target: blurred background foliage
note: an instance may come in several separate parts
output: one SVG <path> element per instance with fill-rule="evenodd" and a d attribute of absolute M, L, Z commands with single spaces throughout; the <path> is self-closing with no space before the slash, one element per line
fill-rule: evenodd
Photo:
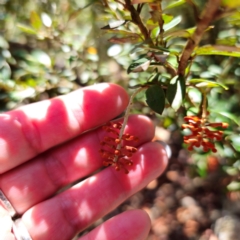
<path fill-rule="evenodd" d="M 123 30 L 121 38 L 111 29 L 119 26 L 122 31 L 121 25 L 125 20 L 130 18 L 130 14 L 121 7 L 116 1 L 92 0 L 57 0 L 0 0 L 0 111 L 2 112 L 13 109 L 19 106 L 67 93 L 81 87 L 101 82 L 111 82 L 119 84 L 132 93 L 130 86 L 145 83 L 149 77 L 149 71 L 127 73 L 130 65 L 136 57 L 132 52 L 139 40 L 137 36 L 132 35 L 130 40 Z M 194 60 L 191 67 L 190 79 L 207 79 L 212 82 L 202 81 L 198 83 L 211 89 L 208 94 L 208 101 L 210 112 L 210 118 L 214 122 L 228 122 L 229 126 L 225 133 L 225 140 L 217 145 L 218 152 L 213 154 L 197 151 L 190 155 L 183 148 L 181 133 L 182 118 L 189 113 L 195 114 L 201 101 L 201 94 L 197 88 L 188 88 L 186 98 L 182 107 L 177 113 L 171 108 L 166 108 L 161 115 L 154 113 L 146 104 L 144 94 L 139 94 L 136 99 L 133 110 L 134 113 L 142 113 L 151 117 L 156 124 L 157 130 L 165 129 L 170 137 L 161 137 L 162 132 L 156 138 L 166 140 L 172 146 L 173 157 L 179 158 L 179 150 L 185 157 L 186 174 L 192 177 L 197 176 L 206 177 L 213 172 L 220 174 L 223 181 L 221 186 L 228 191 L 239 193 L 240 189 L 239 173 L 240 169 L 240 63 L 239 52 L 234 55 L 228 54 L 212 55 L 199 54 Z M 166 26 L 166 31 L 171 30 L 167 36 L 169 46 L 180 54 L 187 41 L 180 30 L 188 29 L 189 34 L 196 25 L 195 14 L 188 1 L 163 1 L 164 8 L 171 4 L 180 3 L 166 10 L 165 20 L 170 24 Z M 218 19 L 214 22 L 214 27 L 206 32 L 200 45 L 213 44 L 240 47 L 240 19 L 239 2 L 235 1 L 234 10 L 229 4 L 233 1 L 223 1 L 222 6 L 226 8 L 226 17 Z M 149 19 L 149 10 L 147 5 L 143 7 L 142 16 L 145 22 Z M 138 33 L 137 25 L 127 25 L 127 30 L 133 33 Z M 206 1 L 194 0 L 199 10 L 203 9 Z M 168 60 L 174 67 L 177 63 L 173 57 L 169 55 Z M 162 70 L 163 81 L 169 77 L 166 71 Z M 214 86 L 213 81 L 218 82 Z"/>

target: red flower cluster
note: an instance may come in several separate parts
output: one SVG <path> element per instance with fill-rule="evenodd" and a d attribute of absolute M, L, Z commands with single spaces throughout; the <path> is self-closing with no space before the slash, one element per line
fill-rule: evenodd
<path fill-rule="evenodd" d="M 188 150 L 192 151 L 194 147 L 198 147 L 197 148 L 202 146 L 204 152 L 208 152 L 210 149 L 212 152 L 216 152 L 215 143 L 213 142 L 222 140 L 223 135 L 223 131 L 215 129 L 219 127 L 224 128 L 224 129 L 228 127 L 227 123 L 218 122 L 220 123 L 209 123 L 206 119 L 202 119 L 197 116 L 187 116 L 183 118 L 187 124 L 182 124 L 182 129 L 188 129 L 192 132 L 191 133 L 190 135 L 184 136 L 184 143 L 188 144 Z"/>
<path fill-rule="evenodd" d="M 138 138 L 132 135 L 128 134 L 123 134 L 121 138 L 119 138 L 119 133 L 123 125 L 119 122 L 114 123 L 110 122 L 104 126 L 102 128 L 110 134 L 108 136 L 104 137 L 104 139 L 101 143 L 102 147 L 99 151 L 101 155 L 104 159 L 103 164 L 105 166 L 110 166 L 110 165 L 114 166 L 117 171 L 121 170 L 122 168 L 127 174 L 129 171 L 126 166 L 130 166 L 134 164 L 133 163 L 131 159 L 133 153 L 137 152 L 137 148 L 130 146 L 125 145 L 124 146 L 123 141 L 136 141 L 139 139 Z"/>

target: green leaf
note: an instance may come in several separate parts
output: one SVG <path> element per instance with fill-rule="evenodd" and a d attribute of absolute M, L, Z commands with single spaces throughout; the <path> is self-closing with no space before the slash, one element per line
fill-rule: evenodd
<path fill-rule="evenodd" d="M 123 20 L 119 20 L 117 21 L 111 22 L 107 25 L 101 28 L 101 29 L 106 30 L 114 29 L 119 27 L 125 24 L 127 21 Z"/>
<path fill-rule="evenodd" d="M 163 20 L 165 24 L 171 22 L 173 19 L 174 18 L 173 15 L 165 14 L 163 14 L 161 15 Z"/>
<path fill-rule="evenodd" d="M 230 8 L 235 8 L 240 7 L 240 0 L 231 0 L 233 1 L 227 0 L 222 0 L 221 3 L 221 7 Z"/>
<path fill-rule="evenodd" d="M 240 26 L 240 11 L 236 11 L 236 12 L 227 18 L 227 22 L 232 25 L 238 27 Z"/>
<path fill-rule="evenodd" d="M 232 181 L 229 185 L 228 183 L 227 189 L 230 191 L 236 191 L 240 190 L 240 182 L 236 181 Z"/>
<path fill-rule="evenodd" d="M 196 29 L 196 27 L 191 28 L 182 30 L 178 30 L 169 32 L 165 32 L 164 35 L 164 37 L 167 41 L 171 39 L 172 38 L 178 37 L 179 39 L 179 37 L 186 38 L 190 38 L 192 36 Z M 209 26 L 205 31 L 205 32 L 211 30 L 209 29 L 213 29 L 213 26 Z"/>
<path fill-rule="evenodd" d="M 33 61 L 35 60 L 37 62 L 47 67 L 50 67 L 52 64 L 51 59 L 48 54 L 44 52 L 41 50 L 34 50 L 31 55 Z"/>
<path fill-rule="evenodd" d="M 156 112 L 160 114 L 162 114 L 163 111 L 165 106 L 165 97 L 164 92 L 161 87 L 162 86 L 156 85 L 151 85 L 146 91 L 146 101 L 149 107 Z"/>
<path fill-rule="evenodd" d="M 218 45 L 222 45 L 235 46 L 237 44 L 238 40 L 239 39 L 235 36 L 232 36 L 224 38 L 220 39 L 217 39 L 216 42 Z"/>
<path fill-rule="evenodd" d="M 135 61 L 128 67 L 127 72 L 128 74 L 132 72 L 142 72 L 147 70 L 151 62 L 152 61 L 147 58 L 141 58 Z"/>
<path fill-rule="evenodd" d="M 185 86 L 185 82 L 184 78 L 179 76 L 175 76 L 170 82 L 168 86 L 167 93 L 167 98 L 172 107 L 175 111 L 177 111 L 181 105 L 183 100 L 185 96 L 186 87 Z"/>
<path fill-rule="evenodd" d="M 178 16 L 176 17 L 170 22 L 166 24 L 165 23 L 163 27 L 164 31 L 167 31 L 173 28 L 179 24 L 181 22 L 182 18 L 181 16 Z"/>
<path fill-rule="evenodd" d="M 17 24 L 17 27 L 22 31 L 29 34 L 33 34 L 36 35 L 37 33 L 34 29 L 28 26 L 21 24 Z"/>
<path fill-rule="evenodd" d="M 165 10 L 177 7 L 187 2 L 185 1 L 187 0 L 178 0 L 180 1 L 176 1 L 174 2 L 169 4 L 164 10 Z"/>
<path fill-rule="evenodd" d="M 132 4 L 146 3 L 151 3 L 156 1 L 154 0 L 132 0 Z"/>
<path fill-rule="evenodd" d="M 235 150 L 240 152 L 240 136 L 238 135 L 231 135 L 230 138 L 232 143 L 232 147 L 233 146 Z"/>
<path fill-rule="evenodd" d="M 31 26 L 35 29 L 38 30 L 42 27 L 42 23 L 40 18 L 38 14 L 36 13 L 38 12 L 32 11 L 30 15 Z"/>
<path fill-rule="evenodd" d="M 200 78 L 198 79 L 192 79 L 188 82 L 191 83 L 196 83 L 196 86 L 199 87 L 210 87 L 208 88 L 217 87 L 221 87 L 225 89 L 226 90 L 228 90 L 228 87 L 223 84 L 219 83 L 218 82 L 205 79 Z"/>
<path fill-rule="evenodd" d="M 112 33 L 116 35 L 124 36 L 135 35 L 139 35 L 139 34 L 129 31 L 118 29 L 104 28 L 104 27 L 100 29 L 104 30 L 104 32 L 108 33 Z"/>
<path fill-rule="evenodd" d="M 195 51 L 195 54 L 198 55 L 221 55 L 225 56 L 240 57 L 240 48 L 232 46 L 216 45 L 205 45 L 205 46 L 197 48 Z"/>
<path fill-rule="evenodd" d="M 175 97 L 177 90 L 177 83 L 178 75 L 173 78 L 171 80 L 168 85 L 166 95 L 166 97 L 170 104 L 172 104 L 173 101 Z"/>
<path fill-rule="evenodd" d="M 179 24 L 181 22 L 182 18 L 183 17 L 180 16 L 176 17 L 172 20 L 170 22 L 164 23 L 163 28 L 165 32 L 173 28 Z M 153 30 L 154 31 L 154 35 L 158 35 L 160 31 L 160 29 L 158 25 L 159 25 L 158 22 L 155 22 L 151 19 L 150 18 L 147 22 L 147 26 L 149 30 Z"/>
<path fill-rule="evenodd" d="M 234 115 L 228 112 L 219 112 L 218 110 L 218 112 L 213 109 L 211 109 L 210 112 L 213 112 L 221 115 L 228 118 L 233 121 L 239 126 L 240 126 L 240 122 L 238 118 Z"/>

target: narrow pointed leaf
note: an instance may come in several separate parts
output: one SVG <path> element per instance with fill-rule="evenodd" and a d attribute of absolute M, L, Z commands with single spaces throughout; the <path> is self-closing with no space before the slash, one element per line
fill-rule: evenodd
<path fill-rule="evenodd" d="M 185 87 L 185 82 L 184 78 L 177 76 L 175 76 L 170 82 L 168 86 L 167 93 L 167 98 L 172 107 L 175 111 L 177 111 L 181 105 L 183 100 L 185 96 L 186 86 Z"/>
<path fill-rule="evenodd" d="M 177 90 L 177 80 L 178 76 L 176 76 L 172 79 L 171 80 L 170 82 L 169 82 L 166 94 L 167 99 L 170 104 L 172 104 L 173 101 L 175 97 Z"/>
<path fill-rule="evenodd" d="M 180 1 L 176 1 L 174 2 L 169 4 L 164 10 L 165 10 L 177 7 L 187 2 L 185 1 L 187 0 L 178 0 Z"/>
<path fill-rule="evenodd" d="M 152 61 L 147 58 L 141 58 L 135 61 L 128 67 L 127 72 L 128 74 L 132 72 L 142 72 L 147 70 L 151 62 Z"/>
<path fill-rule="evenodd" d="M 118 21 L 110 22 L 109 24 L 101 28 L 101 29 L 105 29 L 103 30 L 108 29 L 114 29 L 121 26 L 125 24 L 127 22 L 124 20 L 120 20 Z"/>
<path fill-rule="evenodd" d="M 32 11 L 30 15 L 30 18 L 31 24 L 34 29 L 39 30 L 42 26 L 41 18 L 40 17 L 37 13 L 38 12 Z"/>
<path fill-rule="evenodd" d="M 222 7 L 231 8 L 235 8 L 240 7 L 240 0 L 231 0 L 233 1 L 227 0 L 223 0 L 221 1 L 221 5 Z"/>
<path fill-rule="evenodd" d="M 205 45 L 205 46 L 197 48 L 195 52 L 196 55 L 221 55 L 225 56 L 240 57 L 240 48 L 238 47 L 231 46 L 217 45 Z"/>
<path fill-rule="evenodd" d="M 216 87 L 221 87 L 225 89 L 226 90 L 228 90 L 228 87 L 223 84 L 219 83 L 215 81 L 211 81 L 206 79 L 198 78 L 200 79 L 195 78 L 197 79 L 192 79 L 188 82 L 191 83 L 195 83 L 197 87 L 211 87 L 209 88 Z"/>
<path fill-rule="evenodd" d="M 28 26 L 21 24 L 17 24 L 17 27 L 22 31 L 29 34 L 33 34 L 33 35 L 37 34 L 36 30 Z"/>

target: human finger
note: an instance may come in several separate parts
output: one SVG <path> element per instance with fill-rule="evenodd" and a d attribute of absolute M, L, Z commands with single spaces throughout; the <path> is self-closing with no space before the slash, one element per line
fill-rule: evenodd
<path fill-rule="evenodd" d="M 101 147 L 100 143 L 106 133 L 102 128 L 100 128 L 86 133 L 65 144 L 51 150 L 37 157 L 33 160 L 26 163 L 19 167 L 5 173 L 0 176 L 0 188 L 14 207 L 14 208 L 20 215 L 32 206 L 50 197 L 63 187 L 94 172 L 102 166 L 102 159 L 99 151 Z M 137 136 L 139 140 L 136 142 L 131 142 L 135 147 L 151 140 L 154 135 L 154 125 L 150 119 L 141 115 L 132 115 L 129 118 L 126 128 L 126 132 L 132 135 Z"/>
<path fill-rule="evenodd" d="M 93 176 L 88 178 L 80 183 L 52 198 L 36 205 L 23 214 L 22 219 L 30 234 L 36 240 L 42 240 L 55 239 L 68 240 L 72 238 L 75 234 L 84 229 L 95 221 L 114 209 L 130 196 L 141 189 L 163 172 L 167 164 L 167 156 L 165 151 L 159 143 L 147 143 L 141 146 L 138 151 L 133 157 L 134 165 L 128 174 L 116 171 L 111 167 L 107 168 Z"/>
<path fill-rule="evenodd" d="M 145 240 L 147 237 L 151 226 L 149 217 L 145 211 L 139 210 L 129 210 L 114 217 L 105 222 L 84 236 L 77 240 L 94 240 L 98 239 L 111 240 L 124 240 L 128 239 L 133 240 Z"/>
<path fill-rule="evenodd" d="M 85 131 L 100 125 L 115 117 L 125 110 L 128 100 L 128 96 L 125 90 L 118 85 L 103 83 L 80 89 L 69 94 L 48 100 L 27 105 L 20 108 L 0 115 L 0 174 L 16 166 L 17 166 L 52 147 L 75 137 Z"/>

